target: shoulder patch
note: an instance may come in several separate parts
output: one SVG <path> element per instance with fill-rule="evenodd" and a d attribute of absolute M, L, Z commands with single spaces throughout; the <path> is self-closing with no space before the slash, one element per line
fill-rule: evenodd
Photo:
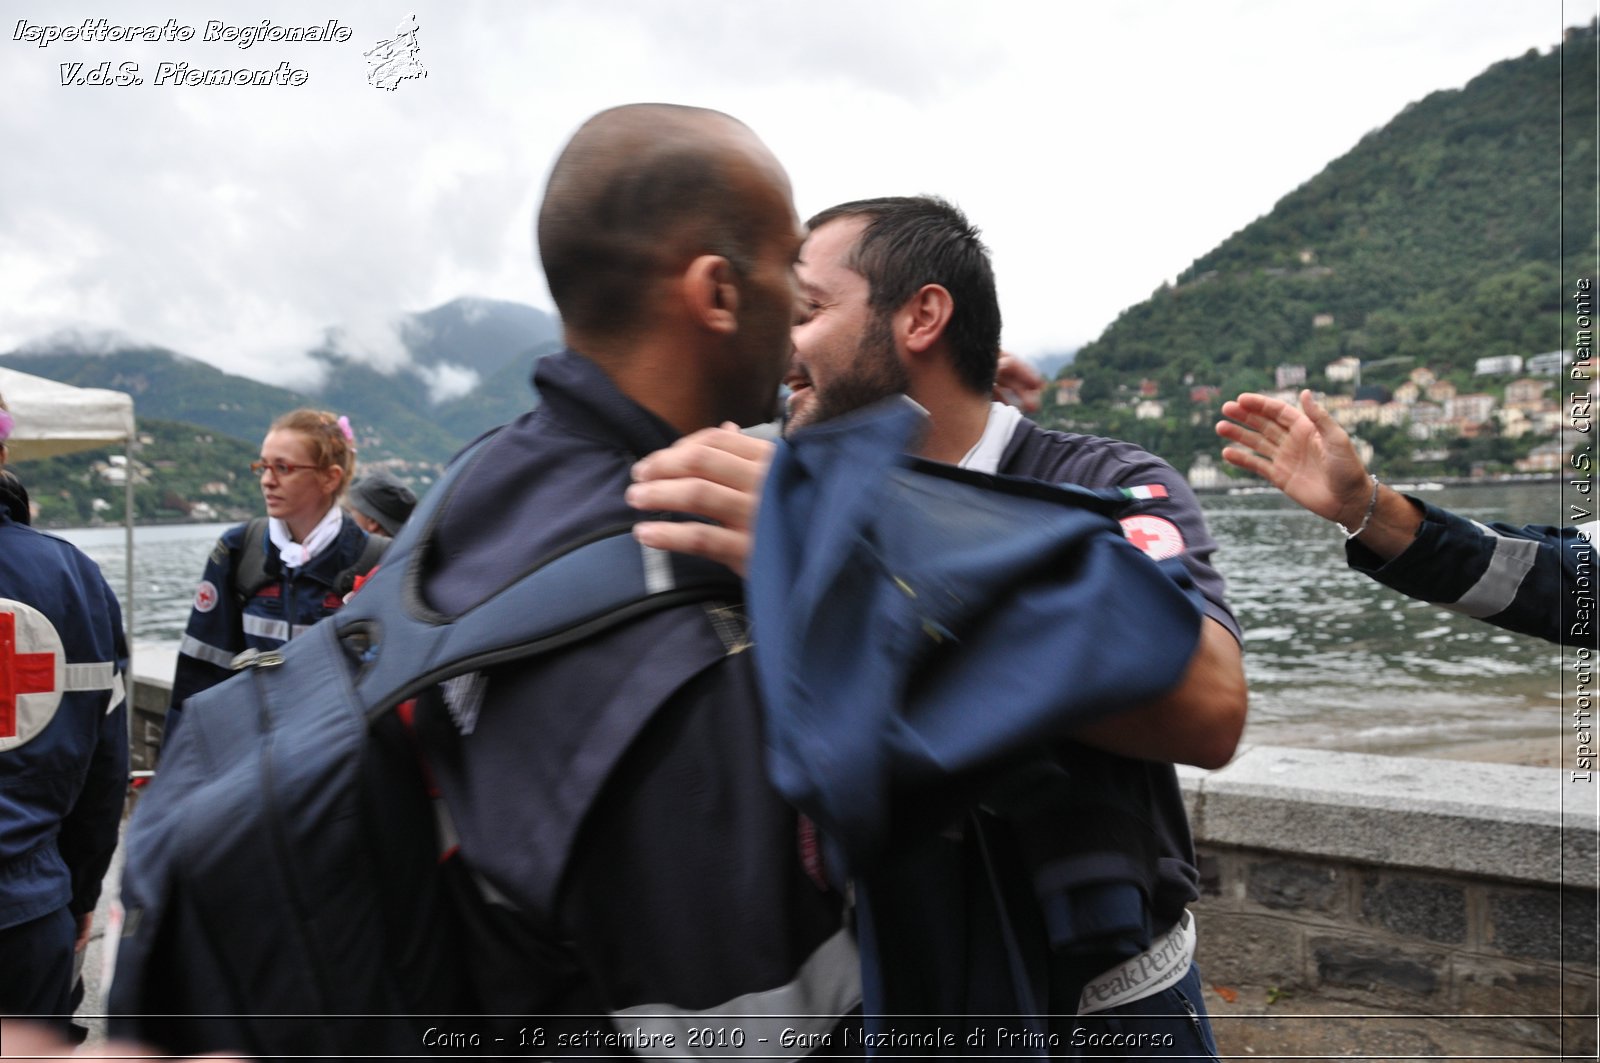
<path fill-rule="evenodd" d="M 201 613 L 209 613 L 215 608 L 218 602 L 218 592 L 216 587 L 210 580 L 202 580 L 199 584 L 196 591 L 193 606 L 194 610 Z"/>
<path fill-rule="evenodd" d="M 1153 559 L 1159 560 L 1177 556 L 1185 551 L 1186 543 L 1181 532 L 1177 526 L 1165 518 L 1146 514 L 1140 514 L 1120 519 L 1120 523 L 1126 538 Z"/>
<path fill-rule="evenodd" d="M 1157 483 L 1153 484 L 1136 486 L 1122 489 L 1124 496 L 1131 499 L 1145 500 L 1167 498 L 1168 490 L 1164 485 Z"/>
<path fill-rule="evenodd" d="M 0 598 L 0 675 L 4 681 L 0 683 L 0 754 L 25 744 L 42 732 L 55 717 L 65 686 L 64 649 L 59 635 L 49 619 L 42 612 L 23 602 Z"/>
<path fill-rule="evenodd" d="M 212 564 L 219 565 L 225 562 L 229 558 L 230 551 L 223 539 L 219 538 L 215 544 L 210 554 L 209 559 Z"/>

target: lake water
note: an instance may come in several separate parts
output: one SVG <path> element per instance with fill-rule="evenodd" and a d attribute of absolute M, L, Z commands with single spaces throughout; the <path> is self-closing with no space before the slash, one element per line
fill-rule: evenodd
<path fill-rule="evenodd" d="M 1246 663 L 1252 698 L 1246 742 L 1387 753 L 1442 752 L 1493 742 L 1548 741 L 1554 757 L 1565 733 L 1561 714 L 1562 650 L 1537 640 L 1507 633 L 1393 593 L 1345 567 L 1338 530 L 1271 493 L 1203 496 L 1202 502 L 1221 549 L 1216 562 L 1229 581 L 1230 599 L 1245 631 Z M 227 524 L 147 527 L 136 529 L 135 579 L 138 590 L 134 638 L 141 674 L 170 661 L 187 619 L 194 586 L 213 543 Z M 1434 503 L 1486 522 L 1562 523 L 1559 485 L 1547 483 L 1444 488 L 1424 495 Z M 115 590 L 122 590 L 124 537 L 121 527 L 60 532 L 101 564 Z"/>

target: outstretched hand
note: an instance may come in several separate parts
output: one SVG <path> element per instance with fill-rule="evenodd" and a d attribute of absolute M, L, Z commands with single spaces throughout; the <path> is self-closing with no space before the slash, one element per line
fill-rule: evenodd
<path fill-rule="evenodd" d="M 775 448 L 773 442 L 745 435 L 732 423 L 698 431 L 640 460 L 633 468 L 634 483 L 625 496 L 631 507 L 645 511 L 682 513 L 715 521 L 642 521 L 634 526 L 634 537 L 643 545 L 706 558 L 722 563 L 743 577 L 753 544 L 753 526 L 763 486 Z"/>
<path fill-rule="evenodd" d="M 1217 423 L 1216 434 L 1238 445 L 1226 448 L 1222 455 L 1227 462 L 1262 477 L 1304 508 L 1324 518 L 1352 528 L 1361 522 L 1373 489 L 1367 471 L 1348 435 L 1307 390 L 1300 393 L 1300 408 L 1267 396 L 1247 392 L 1223 404 L 1222 414 L 1232 420 Z"/>

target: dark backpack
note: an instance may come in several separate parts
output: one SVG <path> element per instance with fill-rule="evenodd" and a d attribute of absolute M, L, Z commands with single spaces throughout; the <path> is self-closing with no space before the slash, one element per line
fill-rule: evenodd
<path fill-rule="evenodd" d="M 544 962 L 558 947 L 529 937 L 486 902 L 455 860 L 441 861 L 439 832 L 411 736 L 390 710 L 401 701 L 452 677 L 572 644 L 644 613 L 692 601 L 739 596 L 739 584 L 725 568 L 641 548 L 626 527 L 574 544 L 459 618 L 434 615 L 420 598 L 421 569 L 436 517 L 471 454 L 435 487 L 389 549 L 381 568 L 343 609 L 242 673 L 187 700 L 186 721 L 128 825 L 121 899 L 125 915 L 109 1001 L 113 1032 L 179 1053 L 226 1050 L 264 1057 L 416 1054 L 428 1026 L 455 1030 L 443 1016 L 513 1010 L 494 997 L 495 955 L 512 965 Z"/>
<path fill-rule="evenodd" d="M 232 589 L 240 609 L 259 589 L 275 581 L 267 574 L 265 542 L 269 517 L 259 516 L 250 520 L 246 526 L 243 541 L 233 566 Z M 378 565 L 391 541 L 388 537 L 369 532 L 366 544 L 356 561 L 336 574 L 333 591 L 341 597 L 349 594 L 354 586 L 356 577 L 364 575 Z"/>

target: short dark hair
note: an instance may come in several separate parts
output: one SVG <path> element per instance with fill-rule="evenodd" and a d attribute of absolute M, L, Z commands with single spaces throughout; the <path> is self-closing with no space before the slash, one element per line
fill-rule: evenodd
<path fill-rule="evenodd" d="M 551 295 L 565 324 L 593 335 L 622 336 L 638 328 L 654 281 L 665 271 L 699 254 L 717 254 L 727 258 L 740 275 L 748 275 L 770 223 L 733 172 L 727 144 L 707 133 L 722 124 L 743 128 L 737 120 L 715 111 L 667 104 L 640 104 L 610 109 L 590 119 L 573 137 L 553 167 L 537 220 L 537 245 Z"/>
<path fill-rule="evenodd" d="M 988 393 L 995 381 L 1000 341 L 1001 317 L 989 252 L 976 229 L 959 209 L 937 196 L 871 198 L 842 204 L 817 213 L 806 225 L 813 231 L 828 222 L 857 216 L 868 219 L 847 264 L 870 283 L 869 307 L 884 316 L 898 309 L 925 284 L 938 284 L 949 291 L 954 302 L 947 330 L 958 378 L 974 392 Z"/>

